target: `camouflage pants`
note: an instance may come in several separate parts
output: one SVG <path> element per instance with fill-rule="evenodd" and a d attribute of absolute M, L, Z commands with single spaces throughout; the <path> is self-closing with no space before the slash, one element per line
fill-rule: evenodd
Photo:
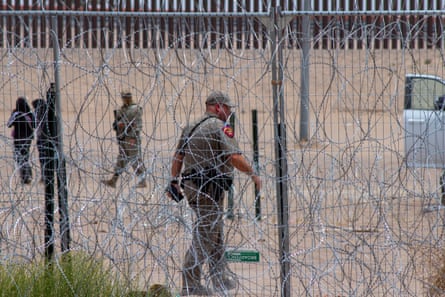
<path fill-rule="evenodd" d="M 128 165 L 132 166 L 138 176 L 143 174 L 146 170 L 141 156 L 140 139 L 127 137 L 126 138 L 119 140 L 119 153 L 115 169 L 116 174 L 121 174 L 125 170 Z"/>

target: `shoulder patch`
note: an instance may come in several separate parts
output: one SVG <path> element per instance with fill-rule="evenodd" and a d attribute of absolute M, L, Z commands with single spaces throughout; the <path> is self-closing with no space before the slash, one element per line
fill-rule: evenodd
<path fill-rule="evenodd" d="M 233 129 L 230 125 L 226 123 L 223 128 L 223 130 L 224 134 L 230 138 L 233 138 L 234 137 L 234 133 Z"/>

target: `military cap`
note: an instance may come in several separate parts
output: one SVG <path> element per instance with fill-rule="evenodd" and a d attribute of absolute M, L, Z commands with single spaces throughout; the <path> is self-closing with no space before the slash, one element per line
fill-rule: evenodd
<path fill-rule="evenodd" d="M 129 99 L 132 98 L 132 93 L 129 91 L 122 91 L 121 93 L 121 97 L 125 99 Z"/>
<path fill-rule="evenodd" d="M 209 105 L 219 104 L 223 104 L 229 106 L 229 107 L 233 107 L 237 106 L 233 103 L 228 95 L 220 91 L 212 91 L 207 98 L 205 103 Z"/>

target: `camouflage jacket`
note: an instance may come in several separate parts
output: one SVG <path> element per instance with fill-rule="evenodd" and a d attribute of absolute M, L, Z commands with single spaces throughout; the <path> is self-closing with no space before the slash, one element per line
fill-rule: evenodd
<path fill-rule="evenodd" d="M 115 119 L 114 124 L 113 122 L 113 127 L 116 132 L 118 139 L 123 139 L 127 137 L 132 138 L 140 138 L 140 133 L 142 129 L 142 108 L 136 104 L 131 104 L 127 106 L 125 105 L 119 109 L 114 111 Z"/>

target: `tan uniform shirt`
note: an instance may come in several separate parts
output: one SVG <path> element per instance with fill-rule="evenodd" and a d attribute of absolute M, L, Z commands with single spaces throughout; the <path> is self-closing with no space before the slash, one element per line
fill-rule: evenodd
<path fill-rule="evenodd" d="M 233 173 L 233 166 L 228 163 L 227 157 L 232 154 L 241 153 L 239 146 L 234 136 L 233 129 L 214 115 L 206 113 L 200 120 L 185 128 L 177 147 L 179 153 L 184 155 L 183 166 L 183 171 L 186 172 L 193 170 L 197 172 L 211 168 L 219 170 L 222 173 Z"/>

